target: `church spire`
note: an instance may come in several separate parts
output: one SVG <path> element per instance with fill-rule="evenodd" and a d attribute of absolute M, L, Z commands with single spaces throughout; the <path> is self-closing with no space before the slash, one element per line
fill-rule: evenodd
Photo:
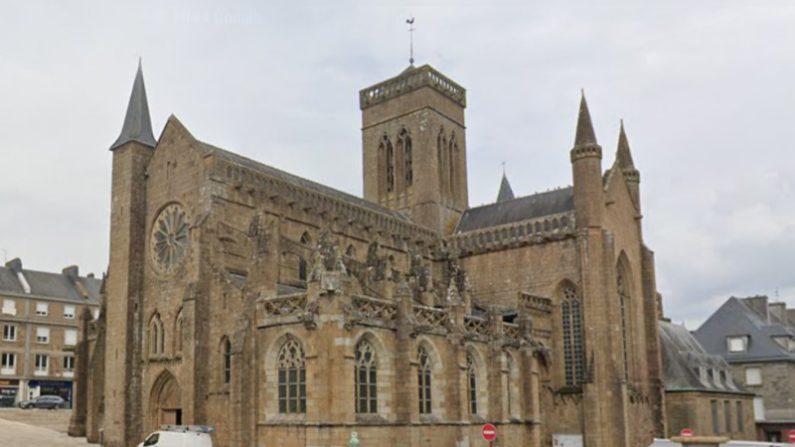
<path fill-rule="evenodd" d="M 134 141 L 153 148 L 156 144 L 156 140 L 153 135 L 145 87 L 143 77 L 141 62 L 139 58 L 138 69 L 135 78 L 122 130 L 118 138 L 109 149 L 113 150 L 129 142 Z"/>
<path fill-rule="evenodd" d="M 623 120 L 621 120 L 620 127 L 620 131 L 616 156 L 616 162 L 621 169 L 634 169 L 634 164 L 624 126 Z"/>
<path fill-rule="evenodd" d="M 575 142 L 575 147 L 578 146 L 592 145 L 597 143 L 588 107 L 584 93 L 582 90 L 581 94 L 581 98 L 578 121 L 577 124 Z"/>
<path fill-rule="evenodd" d="M 578 229 L 601 227 L 603 218 L 604 198 L 603 192 L 601 162 L 602 150 L 597 142 L 584 92 L 582 92 L 574 146 L 570 152 L 570 156 L 573 172 L 575 219 Z"/>
<path fill-rule="evenodd" d="M 513 192 L 505 173 L 503 174 L 500 187 L 497 199 L 497 202 L 501 202 L 513 199 L 515 198 L 514 192 Z"/>

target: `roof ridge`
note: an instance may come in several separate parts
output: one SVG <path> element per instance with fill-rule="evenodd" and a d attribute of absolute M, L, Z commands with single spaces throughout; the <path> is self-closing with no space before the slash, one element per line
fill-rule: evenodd
<path fill-rule="evenodd" d="M 296 185 L 297 187 L 307 189 L 314 192 L 325 195 L 331 198 L 335 198 L 332 193 L 340 194 L 342 196 L 337 199 L 350 200 L 351 204 L 364 207 L 371 210 L 399 220 L 405 223 L 421 227 L 420 225 L 410 219 L 404 214 L 399 211 L 390 209 L 379 204 L 368 200 L 364 198 L 298 175 L 289 172 L 274 166 L 205 142 L 197 139 L 196 141 L 211 153 L 216 152 L 222 156 L 228 156 L 232 162 L 250 162 L 258 165 L 250 168 L 255 168 L 262 167 L 276 171 L 277 174 L 281 174 L 287 177 L 287 181 L 293 179 L 301 182 L 305 182 L 317 188 L 306 188 L 307 185 Z M 266 175 L 270 175 L 266 172 L 262 173 Z M 233 160 L 236 158 L 242 160 Z"/>
<path fill-rule="evenodd" d="M 467 208 L 467 210 L 477 209 L 489 206 L 508 203 L 514 201 L 516 201 L 533 197 L 536 197 L 560 191 L 573 188 L 572 184 L 566 186 L 558 187 L 545 191 L 532 193 L 508 199 L 502 201 L 487 203 Z"/>
<path fill-rule="evenodd" d="M 21 273 L 32 273 L 45 274 L 67 278 L 62 272 L 56 272 L 40 270 L 33 269 L 23 268 Z M 101 282 L 101 279 L 96 277 L 90 277 L 86 275 L 78 275 L 78 279 L 95 279 Z M 13 270 L 9 268 L 4 266 L 0 266 L 0 269 L 11 271 Z"/>

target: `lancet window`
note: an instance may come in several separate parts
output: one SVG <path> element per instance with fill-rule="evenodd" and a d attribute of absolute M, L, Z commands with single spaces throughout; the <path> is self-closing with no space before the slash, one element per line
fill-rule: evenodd
<path fill-rule="evenodd" d="M 302 344 L 295 337 L 289 336 L 280 349 L 278 356 L 278 391 L 279 413 L 284 414 L 306 414 L 306 379 L 305 356 Z"/>
<path fill-rule="evenodd" d="M 398 144 L 400 148 L 401 146 L 403 151 L 404 171 L 404 179 L 406 187 L 411 186 L 413 182 L 413 168 L 412 145 L 412 141 L 410 135 L 404 127 L 398 135 Z"/>
<path fill-rule="evenodd" d="M 451 133 L 451 135 L 448 150 L 448 156 L 449 172 L 448 176 L 449 184 L 448 189 L 449 187 L 450 200 L 454 201 L 457 192 L 456 183 L 456 161 L 457 159 L 456 154 L 458 150 L 455 133 Z"/>
<path fill-rule="evenodd" d="M 379 145 L 379 156 L 383 157 L 384 161 L 384 166 L 386 177 L 385 182 L 386 192 L 393 192 L 395 187 L 395 156 L 393 147 L 388 137 L 384 134 Z"/>
<path fill-rule="evenodd" d="M 626 287 L 623 268 L 619 267 L 617 275 L 617 287 L 620 311 L 620 324 L 621 330 L 624 365 L 624 378 L 629 379 L 629 361 L 630 363 L 628 344 L 628 319 L 630 300 L 629 294 Z"/>
<path fill-rule="evenodd" d="M 477 394 L 477 374 L 476 365 L 471 355 L 467 355 L 466 359 L 467 373 L 467 392 L 469 407 L 469 411 L 471 415 L 476 415 L 478 410 L 477 403 L 478 405 Z"/>
<path fill-rule="evenodd" d="M 162 354 L 164 351 L 164 328 L 161 320 L 159 314 L 155 314 L 152 318 L 150 324 L 150 354 Z"/>
<path fill-rule="evenodd" d="M 430 414 L 432 409 L 431 382 L 432 369 L 431 361 L 427 351 L 424 347 L 420 347 L 418 351 L 418 383 L 419 413 L 422 414 Z"/>
<path fill-rule="evenodd" d="M 444 129 L 441 127 L 437 139 L 437 152 L 438 174 L 440 185 L 440 191 L 443 198 L 447 198 L 448 196 L 447 192 L 449 187 L 448 173 L 448 155 L 447 146 L 448 148 L 447 140 L 444 134 Z"/>
<path fill-rule="evenodd" d="M 232 354 L 231 343 L 229 339 L 225 338 L 222 343 L 223 357 L 223 383 L 227 384 L 231 382 Z"/>
<path fill-rule="evenodd" d="M 567 385 L 577 385 L 583 383 L 585 379 L 585 363 L 583 342 L 582 313 L 582 307 L 580 299 L 574 287 L 570 286 L 566 286 L 563 291 L 563 299 L 561 304 L 564 358 L 564 363 L 565 381 Z"/>
<path fill-rule="evenodd" d="M 361 340 L 356 346 L 355 351 L 355 367 L 356 409 L 357 413 L 377 413 L 377 361 L 375 351 L 370 343 L 365 340 Z"/>

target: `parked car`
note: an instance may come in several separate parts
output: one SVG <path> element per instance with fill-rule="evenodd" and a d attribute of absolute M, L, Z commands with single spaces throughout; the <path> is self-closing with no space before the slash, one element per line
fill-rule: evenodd
<path fill-rule="evenodd" d="M 34 408 L 53 409 L 60 408 L 65 405 L 65 401 L 62 397 L 55 395 L 42 395 L 29 400 L 19 402 L 18 406 L 22 409 L 30 409 Z"/>
<path fill-rule="evenodd" d="M 211 434 L 214 430 L 213 427 L 201 425 L 170 425 L 165 426 L 149 435 L 138 447 L 213 447 Z"/>

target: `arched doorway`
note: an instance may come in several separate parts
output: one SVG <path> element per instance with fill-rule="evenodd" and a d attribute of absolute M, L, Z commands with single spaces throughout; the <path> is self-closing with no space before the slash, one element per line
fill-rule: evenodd
<path fill-rule="evenodd" d="M 150 431 L 154 430 L 163 425 L 179 425 L 183 424 L 180 388 L 175 377 L 167 370 L 162 372 L 154 382 L 150 395 L 149 405 Z"/>

